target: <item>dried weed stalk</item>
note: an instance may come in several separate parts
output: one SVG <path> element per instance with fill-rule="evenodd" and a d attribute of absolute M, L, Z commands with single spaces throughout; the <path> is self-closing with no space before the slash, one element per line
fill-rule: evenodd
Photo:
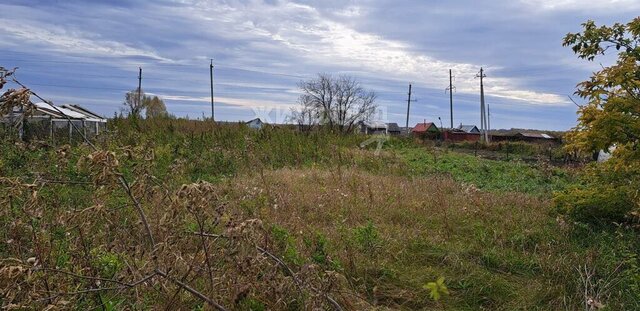
<path fill-rule="evenodd" d="M 294 304 L 303 309 L 331 308 L 341 310 L 340 304 L 331 296 L 336 277 L 314 265 L 290 267 L 270 249 L 270 236 L 260 219 L 244 218 L 241 212 L 228 207 L 223 187 L 204 182 L 184 185 L 178 189 L 172 189 L 151 174 L 149 162 L 154 158 L 143 149 L 129 149 L 116 152 L 96 150 L 79 161 L 79 168 L 91 182 L 75 183 L 39 178 L 32 182 L 22 179 L 0 178 L 0 202 L 9 207 L 0 211 L 0 217 L 11 220 L 7 231 L 7 252 L 13 256 L 0 262 L 0 289 L 4 308 L 63 309 L 101 307 L 117 303 L 123 308 L 151 307 L 156 308 L 187 309 L 204 303 L 213 309 L 222 310 L 242 308 L 253 303 L 258 303 L 269 309 L 286 309 Z M 56 186 L 91 193 L 84 206 L 73 208 L 53 208 L 41 192 L 54 191 Z M 123 162 L 145 159 L 132 167 L 125 168 Z M 120 198 L 129 198 L 124 205 Z M 65 157 L 59 157 L 57 161 L 65 161 Z"/>

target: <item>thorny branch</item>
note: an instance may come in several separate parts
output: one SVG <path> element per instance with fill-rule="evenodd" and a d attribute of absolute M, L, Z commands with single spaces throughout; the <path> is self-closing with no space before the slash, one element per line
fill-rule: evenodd
<path fill-rule="evenodd" d="M 262 247 L 255 245 L 256 250 L 267 256 L 273 260 L 286 271 L 288 275 L 292 277 L 299 291 L 302 292 L 303 283 L 297 276 L 293 270 L 281 259 L 277 256 Z M 320 294 L 333 306 L 335 310 L 343 310 L 339 303 L 334 299 L 327 294 L 322 292 L 315 288 L 311 287 L 312 290 Z M 203 237 L 222 238 L 227 238 L 226 236 L 201 232 L 190 232 L 191 234 L 196 235 Z"/>
<path fill-rule="evenodd" d="M 126 283 L 115 280 L 96 277 L 83 276 L 73 273 L 66 271 L 54 269 L 35 269 L 35 271 L 48 271 L 68 275 L 77 278 L 95 281 L 99 281 L 110 282 L 115 283 L 121 286 L 109 287 L 102 287 L 92 288 L 84 290 L 72 292 L 58 292 L 53 296 L 47 297 L 39 300 L 51 300 L 61 296 L 80 295 L 80 294 L 119 290 L 131 288 L 135 287 L 150 280 L 154 277 L 159 274 L 155 272 L 135 282 L 131 283 Z"/>
<path fill-rule="evenodd" d="M 226 311 L 226 309 L 208 297 L 204 295 L 198 291 L 192 288 L 188 285 L 184 283 L 179 280 L 172 277 L 165 272 L 158 269 L 157 268 L 156 273 L 159 275 L 167 279 L 199 298 L 206 302 L 215 308 L 220 311 Z"/>

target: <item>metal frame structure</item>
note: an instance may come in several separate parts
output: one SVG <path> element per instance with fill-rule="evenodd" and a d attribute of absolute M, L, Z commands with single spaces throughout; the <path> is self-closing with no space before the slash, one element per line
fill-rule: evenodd
<path fill-rule="evenodd" d="M 22 118 L 23 110 L 15 111 L 6 116 L 0 117 L 0 123 L 11 124 L 18 130 L 18 133 L 21 139 L 24 133 L 25 122 L 30 124 L 39 123 L 48 123 L 48 133 L 51 139 L 54 139 L 55 130 L 68 127 L 69 135 L 69 140 L 71 140 L 73 135 L 73 128 L 83 131 L 82 135 L 87 136 L 88 129 L 90 134 L 97 135 L 106 128 L 107 119 L 80 106 L 70 104 L 52 107 L 49 103 L 40 102 L 38 103 L 33 103 L 34 107 L 33 113 L 26 118 Z"/>

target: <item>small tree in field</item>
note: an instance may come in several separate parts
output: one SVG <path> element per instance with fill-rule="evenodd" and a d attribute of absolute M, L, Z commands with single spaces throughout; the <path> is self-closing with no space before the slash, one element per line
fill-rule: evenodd
<path fill-rule="evenodd" d="M 147 96 L 142 89 L 139 94 L 138 89 L 127 92 L 125 95 L 125 100 L 123 104 L 125 106 L 125 110 L 132 116 L 141 117 L 144 111 L 146 118 L 160 117 L 168 115 L 164 101 L 157 96 Z"/>
<path fill-rule="evenodd" d="M 306 106 L 301 104 L 301 107 L 292 108 L 288 120 L 298 125 L 299 129 L 302 131 L 310 131 L 314 127 L 318 125 L 319 119 L 316 111 L 311 107 Z"/>
<path fill-rule="evenodd" d="M 150 97 L 145 96 L 143 100 L 143 104 L 146 111 L 146 118 L 162 117 L 168 115 L 167 111 L 166 106 L 163 100 L 156 96 Z"/>
<path fill-rule="evenodd" d="M 125 106 L 125 110 L 132 116 L 136 117 L 140 117 L 145 108 L 144 97 L 145 97 L 144 92 L 145 91 L 136 89 L 130 91 L 125 94 L 125 100 L 123 104 Z"/>
<path fill-rule="evenodd" d="M 376 93 L 364 89 L 359 82 L 352 77 L 348 76 L 342 76 L 335 78 L 327 74 L 319 74 L 317 78 L 302 82 L 298 85 L 303 94 L 299 98 L 300 109 L 296 111 L 293 115 L 298 117 L 298 123 L 318 120 L 320 123 L 344 133 L 352 131 L 356 123 L 361 120 L 366 120 L 376 111 L 377 107 L 375 103 L 376 97 Z"/>
<path fill-rule="evenodd" d="M 640 16 L 627 24 L 616 23 L 612 26 L 596 26 L 593 21 L 585 22 L 581 33 L 570 33 L 565 36 L 563 44 L 571 47 L 580 58 L 592 61 L 598 56 L 614 50 L 617 55 L 617 62 L 594 73 L 590 79 L 579 84 L 577 94 L 589 102 L 579 110 L 578 126 L 566 136 L 569 142 L 568 147 L 577 150 L 589 151 L 608 150 L 612 146 L 616 147 L 611 159 L 605 163 L 587 168 L 582 185 L 556 196 L 557 205 L 577 218 L 589 221 L 621 221 L 631 217 L 636 218 L 640 209 L 640 145 Z"/>

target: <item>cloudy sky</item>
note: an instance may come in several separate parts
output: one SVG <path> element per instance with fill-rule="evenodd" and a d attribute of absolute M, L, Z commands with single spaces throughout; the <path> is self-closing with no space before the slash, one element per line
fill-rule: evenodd
<path fill-rule="evenodd" d="M 137 88 L 138 66 L 143 68 L 143 89 L 164 99 L 171 114 L 195 118 L 210 117 L 209 61 L 214 58 L 216 120 L 246 120 L 258 116 L 281 123 L 298 98 L 297 83 L 321 73 L 352 75 L 361 81 L 364 87 L 376 91 L 384 119 L 405 125 L 408 84 L 413 83 L 412 124 L 425 120 L 449 124 L 448 69 L 455 75 L 454 123 L 479 124 L 479 80 L 474 78 L 481 66 L 486 70 L 485 93 L 490 108 L 492 128 L 528 128 L 565 130 L 575 126 L 576 106 L 566 97 L 601 64 L 578 60 L 569 49 L 560 46 L 565 33 L 579 31 L 582 22 L 592 18 L 599 24 L 630 21 L 640 9 L 639 0 L 464 0 L 438 1 L 416 0 L 296 0 L 255 0 L 233 1 L 162 0 L 146 1 L 120 0 L 18 0 L 0 2 L 0 67 L 19 67 L 17 77 L 39 94 L 59 104 L 76 103 L 108 116 L 121 109 L 125 91 Z"/>

